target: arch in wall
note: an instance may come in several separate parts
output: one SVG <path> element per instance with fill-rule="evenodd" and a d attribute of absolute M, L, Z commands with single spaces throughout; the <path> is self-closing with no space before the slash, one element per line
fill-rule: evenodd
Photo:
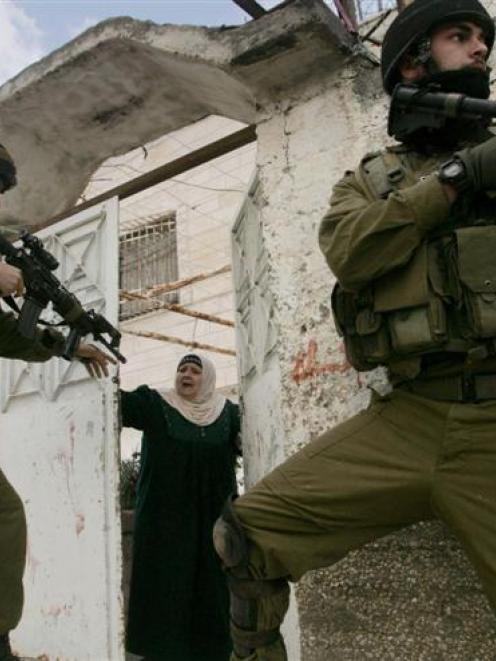
<path fill-rule="evenodd" d="M 20 224 L 38 225 L 75 204 L 92 174 L 103 161 L 211 114 L 221 115 L 249 124 L 255 123 L 264 105 L 284 97 L 285 90 L 292 89 L 342 61 L 343 52 L 351 52 L 352 41 L 337 18 L 321 0 L 291 0 L 255 21 L 233 28 L 208 28 L 154 24 L 126 18 L 111 19 L 94 27 L 23 72 L 0 88 L 0 135 L 19 165 L 19 185 L 5 197 L 0 222 L 9 218 Z"/>

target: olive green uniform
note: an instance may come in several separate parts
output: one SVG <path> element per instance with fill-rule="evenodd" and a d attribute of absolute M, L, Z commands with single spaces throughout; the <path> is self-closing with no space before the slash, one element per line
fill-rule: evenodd
<path fill-rule="evenodd" d="M 23 598 L 22 578 L 25 564 L 26 542 L 26 523 L 22 501 L 0 469 L 0 635 L 6 633 L 17 625 L 22 612 Z M 0 356 L 12 359 L 19 359 L 31 362 L 45 361 L 56 355 L 60 355 L 63 347 L 63 339 L 61 335 L 52 330 L 39 331 L 33 340 L 24 339 L 17 329 L 17 323 L 13 315 L 0 311 Z"/>
<path fill-rule="evenodd" d="M 388 365 L 394 389 L 386 396 L 373 395 L 369 408 L 316 439 L 276 469 L 232 505 L 248 540 L 248 573 L 237 575 L 270 582 L 276 579 L 298 580 L 306 571 L 333 564 L 351 550 L 417 521 L 440 517 L 456 532 L 478 571 L 492 605 L 496 608 L 496 447 L 494 440 L 496 417 L 496 361 L 487 355 L 489 341 L 466 340 L 467 333 L 455 324 L 456 309 L 449 310 L 448 320 L 435 310 L 449 299 L 451 279 L 439 277 L 439 264 L 427 238 L 454 223 L 456 213 L 473 222 L 467 215 L 483 213 L 484 204 L 450 205 L 434 171 L 447 155 L 427 158 L 400 148 L 382 155 L 365 158 L 357 172 L 347 174 L 334 188 L 329 210 L 320 227 L 320 246 L 343 289 L 358 292 L 374 283 L 370 306 L 361 308 L 359 322 L 352 320 L 358 329 L 359 355 L 365 341 L 365 362 Z M 247 636 L 246 647 L 256 649 L 249 661 L 283 661 L 286 657 L 283 641 L 276 633 L 287 607 L 288 589 L 278 583 L 272 593 L 258 600 L 257 631 L 275 631 L 276 640 L 260 648 Z M 483 279 L 482 286 L 491 289 L 490 276 L 483 271 L 469 274 L 472 280 Z M 416 350 L 405 351 L 411 339 L 412 324 L 415 338 L 426 335 Z M 453 232 L 440 238 L 448 256 L 453 245 Z M 450 324 L 457 338 L 452 344 L 441 334 Z M 383 343 L 385 319 L 393 336 Z M 463 232 L 457 237 L 461 251 L 466 237 Z M 477 402 L 464 400 L 468 391 Z M 487 298 L 494 303 L 494 292 Z"/>

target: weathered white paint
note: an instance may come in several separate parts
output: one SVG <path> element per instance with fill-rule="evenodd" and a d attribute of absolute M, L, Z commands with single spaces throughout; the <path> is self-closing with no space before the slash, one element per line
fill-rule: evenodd
<path fill-rule="evenodd" d="M 281 632 L 284 638 L 289 661 L 301 661 L 301 632 L 300 623 L 297 600 L 295 593 L 294 585 L 290 585 L 291 592 L 290 597 L 290 605 L 284 621 L 281 627 Z"/>
<path fill-rule="evenodd" d="M 19 361 L 2 361 L 0 367 L 2 399 L 0 461 L 2 468 L 24 501 L 28 525 L 28 552 L 24 583 L 26 596 L 24 613 L 21 623 L 12 636 L 13 645 L 22 655 L 57 660 L 117 661 L 123 657 L 122 633 L 121 564 L 120 522 L 118 498 L 118 444 L 116 408 L 116 386 L 111 379 L 91 380 L 82 365 L 55 358 L 43 364 L 29 364 Z M 104 314 L 114 324 L 117 319 L 117 248 L 118 204 L 116 199 L 64 221 L 39 234 L 60 262 L 58 276 L 86 305 Z"/>
<path fill-rule="evenodd" d="M 260 211 L 261 201 L 258 177 L 255 177 L 249 188 L 247 196 L 238 213 L 232 232 L 233 276 L 235 303 L 236 333 L 241 399 L 243 409 L 242 430 L 245 483 L 248 488 L 262 478 L 264 474 L 284 460 L 284 426 L 281 417 L 281 402 L 280 393 L 281 371 L 276 357 L 277 331 L 274 319 L 274 304 L 271 285 L 269 281 L 271 271 L 265 246 Z M 282 630 L 285 637 L 288 657 L 292 661 L 300 661 L 300 627 L 294 589 L 292 589 L 289 610 Z"/>
<path fill-rule="evenodd" d="M 320 86 L 308 89 L 306 98 L 289 98 L 279 105 L 266 110 L 268 119 L 258 126 L 258 162 L 263 201 L 260 212 L 271 271 L 270 282 L 279 334 L 277 348 L 281 371 L 283 419 L 285 428 L 285 453 L 291 453 L 317 431 L 331 427 L 340 419 L 349 415 L 349 397 L 355 390 L 357 375 L 345 363 L 341 343 L 335 331 L 330 314 L 330 296 L 333 278 L 318 248 L 317 234 L 320 221 L 326 209 L 333 184 L 349 169 L 355 168 L 362 155 L 380 144 L 385 112 L 384 100 L 378 89 L 368 91 L 362 87 L 363 107 L 354 95 L 350 80 L 359 79 L 361 84 L 374 73 L 372 67 L 361 71 L 355 66 L 343 68 L 340 74 L 323 77 Z M 324 388 L 321 398 L 327 400 L 324 407 L 307 405 Z M 312 371 L 308 365 L 313 353 L 322 372 Z"/>
<path fill-rule="evenodd" d="M 233 278 L 234 286 L 238 366 L 243 407 L 243 411 L 258 411 L 257 415 L 243 415 L 244 462 L 246 485 L 251 486 L 262 477 L 265 472 L 284 460 L 283 426 L 280 417 L 280 368 L 274 357 L 276 352 L 277 330 L 274 321 L 274 304 L 271 284 L 269 280 L 271 270 L 265 245 L 260 212 L 260 187 L 257 176 L 250 186 L 247 197 L 241 207 L 232 230 Z"/>

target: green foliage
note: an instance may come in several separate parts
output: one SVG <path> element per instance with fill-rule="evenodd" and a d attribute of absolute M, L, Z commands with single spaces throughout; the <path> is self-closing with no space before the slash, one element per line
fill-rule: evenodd
<path fill-rule="evenodd" d="M 131 459 L 126 459 L 121 461 L 120 474 L 120 501 L 121 509 L 124 510 L 134 509 L 135 506 L 137 485 L 140 471 L 140 453 L 134 452 Z"/>

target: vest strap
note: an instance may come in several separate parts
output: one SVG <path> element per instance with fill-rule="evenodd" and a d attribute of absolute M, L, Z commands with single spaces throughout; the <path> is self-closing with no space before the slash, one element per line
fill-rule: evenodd
<path fill-rule="evenodd" d="M 457 376 L 443 377 L 428 379 L 414 379 L 410 381 L 402 383 L 397 386 L 401 389 L 428 398 L 443 401 L 466 402 L 472 402 L 496 399 L 496 374 L 465 374 Z"/>

